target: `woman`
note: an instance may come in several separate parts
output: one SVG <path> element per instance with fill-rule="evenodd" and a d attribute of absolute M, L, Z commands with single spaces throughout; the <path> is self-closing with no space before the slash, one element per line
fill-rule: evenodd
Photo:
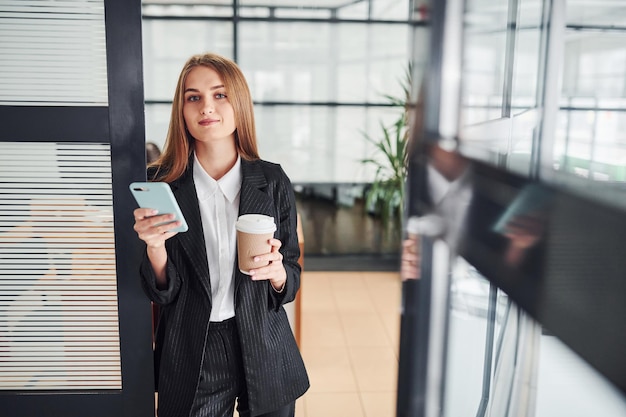
<path fill-rule="evenodd" d="M 294 299 L 300 283 L 299 248 L 297 241 L 295 199 L 290 181 L 280 166 L 258 159 L 252 100 L 245 78 L 235 63 L 215 54 L 191 56 L 180 74 L 173 102 L 170 124 L 162 156 L 148 170 L 149 180 L 169 182 L 190 229 L 180 234 L 170 232 L 179 222 L 155 226 L 173 217 L 167 214 L 158 215 L 149 209 L 134 210 L 136 233 L 148 245 L 141 267 L 142 283 L 149 298 L 161 306 L 155 349 L 158 390 L 158 413 L 160 417 L 189 416 L 196 417 L 233 416 L 235 399 L 240 416 L 294 416 L 295 401 L 310 387 L 306 371 L 282 305 Z M 270 242 L 272 252 L 256 257 L 260 266 L 244 276 L 237 268 L 235 223 L 237 216 L 250 213 L 266 214 L 273 217 L 278 228 Z"/>

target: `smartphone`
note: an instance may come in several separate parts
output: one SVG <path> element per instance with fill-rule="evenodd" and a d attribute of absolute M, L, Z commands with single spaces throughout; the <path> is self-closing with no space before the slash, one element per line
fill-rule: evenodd
<path fill-rule="evenodd" d="M 158 210 L 158 214 L 175 214 L 175 219 L 172 221 L 181 221 L 182 224 L 178 227 L 171 230 L 177 232 L 184 232 L 188 230 L 188 226 L 185 220 L 178 204 L 168 183 L 163 182 L 132 182 L 129 187 L 140 208 L 149 208 Z"/>

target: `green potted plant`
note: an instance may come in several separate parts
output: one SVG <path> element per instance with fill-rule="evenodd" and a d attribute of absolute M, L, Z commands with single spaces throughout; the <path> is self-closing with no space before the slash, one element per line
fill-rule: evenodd
<path fill-rule="evenodd" d="M 365 207 L 372 213 L 380 217 L 383 229 L 389 232 L 391 225 L 398 231 L 403 213 L 405 190 L 405 184 L 407 172 L 408 114 L 408 105 L 410 97 L 412 68 L 410 64 L 401 83 L 404 97 L 384 96 L 392 105 L 402 108 L 397 120 L 389 126 L 380 121 L 381 135 L 376 137 L 364 133 L 365 140 L 374 145 L 374 153 L 370 158 L 361 159 L 361 163 L 375 167 L 375 174 L 374 181 L 365 191 Z"/>
<path fill-rule="evenodd" d="M 372 213 L 380 216 L 383 224 L 387 225 L 391 221 L 401 219 L 404 200 L 404 186 L 406 175 L 405 155 L 406 149 L 406 124 L 401 117 L 391 127 L 380 123 L 382 134 L 378 140 L 365 133 L 365 139 L 375 146 L 375 153 L 380 157 L 374 157 L 362 159 L 362 163 L 375 166 L 375 177 L 373 183 L 365 190 L 366 206 Z"/>

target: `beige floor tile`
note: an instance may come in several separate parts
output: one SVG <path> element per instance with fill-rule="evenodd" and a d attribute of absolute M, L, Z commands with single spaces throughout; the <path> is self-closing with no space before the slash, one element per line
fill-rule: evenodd
<path fill-rule="evenodd" d="M 301 334 L 301 342 L 302 346 L 315 347 L 327 347 L 346 346 L 346 339 L 344 333 L 343 327 L 338 314 L 333 312 L 313 311 L 303 315 L 301 322 L 302 327 Z"/>
<path fill-rule="evenodd" d="M 399 350 L 400 330 L 400 321 L 401 317 L 399 312 L 389 312 L 385 313 L 380 313 L 379 318 L 383 324 L 387 335 L 389 338 L 391 346 L 395 348 L 396 352 L 400 351 Z"/>
<path fill-rule="evenodd" d="M 360 394 L 363 408 L 365 413 L 365 417 L 396 417 L 396 398 L 397 400 L 396 392 L 361 392 Z"/>
<path fill-rule="evenodd" d="M 379 283 L 387 284 L 392 282 L 398 284 L 400 284 L 399 272 L 362 272 L 362 277 L 365 282 L 369 285 L 371 284 L 375 285 Z"/>
<path fill-rule="evenodd" d="M 367 289 L 362 286 L 349 289 L 334 289 L 332 293 L 338 312 L 356 312 L 375 313 L 376 311 L 372 300 Z"/>
<path fill-rule="evenodd" d="M 307 369 L 311 386 L 308 392 L 357 392 L 357 386 L 355 377 L 349 356 L 347 347 L 310 347 L 303 344 L 302 351 L 303 358 Z"/>
<path fill-rule="evenodd" d="M 305 315 L 309 312 L 333 312 L 337 311 L 335 302 L 331 292 L 330 281 L 327 276 L 317 273 L 306 272 L 302 274 L 301 291 L 300 295 L 301 299 L 301 312 Z"/>
<path fill-rule="evenodd" d="M 295 417 L 307 417 L 306 410 L 306 399 L 304 395 L 303 397 L 301 397 L 296 400 Z"/>
<path fill-rule="evenodd" d="M 360 398 L 358 393 L 311 393 L 307 395 L 306 404 L 306 409 L 307 417 L 365 417 Z"/>
<path fill-rule="evenodd" d="M 394 348 L 390 347 L 349 347 L 350 357 L 358 387 L 360 391 L 380 391 L 384 392 L 395 391 L 397 387 L 397 378 L 398 362 Z"/>
<path fill-rule="evenodd" d="M 401 283 L 397 273 L 375 272 L 304 272 L 302 282 L 301 348 L 311 382 L 311 388 L 297 404 L 297 417 L 391 417 L 395 415 L 401 292 Z"/>
<path fill-rule="evenodd" d="M 331 288 L 335 290 L 345 289 L 350 290 L 357 288 L 362 288 L 364 285 L 363 276 L 363 272 L 327 272 L 330 278 Z"/>
<path fill-rule="evenodd" d="M 321 288 L 330 286 L 331 272 L 317 271 L 306 271 L 306 265 L 301 275 L 303 285 L 308 285 L 306 286 L 312 287 L 316 286 Z"/>
<path fill-rule="evenodd" d="M 349 313 L 341 312 L 340 317 L 346 342 L 348 346 L 363 347 L 391 347 L 391 340 L 378 314 L 374 312 L 363 312 Z"/>
<path fill-rule="evenodd" d="M 368 283 L 366 286 L 368 292 L 376 311 L 383 313 L 391 312 L 400 313 L 401 297 L 401 286 L 391 280 L 383 283 Z"/>

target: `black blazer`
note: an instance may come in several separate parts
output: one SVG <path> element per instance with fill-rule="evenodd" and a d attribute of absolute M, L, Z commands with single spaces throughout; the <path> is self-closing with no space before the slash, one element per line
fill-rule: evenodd
<path fill-rule="evenodd" d="M 251 414 L 256 415 L 278 409 L 300 397 L 309 388 L 309 380 L 284 309 L 283 304 L 294 300 L 300 284 L 299 248 L 297 236 L 295 196 L 289 179 L 279 165 L 260 160 L 248 161 L 241 159 L 242 183 L 240 194 L 239 214 L 257 213 L 273 216 L 278 226 L 274 236 L 283 243 L 280 249 L 287 274 L 287 279 L 283 292 L 277 293 L 268 281 L 253 281 L 235 265 L 235 316 L 240 338 Z M 188 232 L 178 234 L 166 241 L 168 256 L 167 271 L 168 289 L 157 290 L 155 275 L 145 254 L 141 267 L 142 284 L 149 298 L 161 306 L 156 338 L 155 357 L 159 396 L 159 417 L 189 416 L 201 368 L 204 345 L 211 309 L 211 293 L 208 264 L 198 202 L 192 175 L 192 162 L 186 173 L 170 185 L 189 226 Z"/>

